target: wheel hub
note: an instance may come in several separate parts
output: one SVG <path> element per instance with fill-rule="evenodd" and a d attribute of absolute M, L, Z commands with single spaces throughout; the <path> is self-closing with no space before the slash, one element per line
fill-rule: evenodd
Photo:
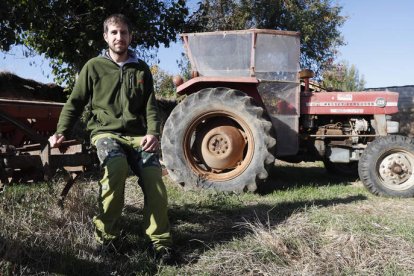
<path fill-rule="evenodd" d="M 220 134 L 216 135 L 214 135 L 210 140 L 208 144 L 208 147 L 209 151 L 213 153 L 213 154 L 222 155 L 227 153 L 229 149 L 229 142 L 227 136 Z"/>
<path fill-rule="evenodd" d="M 237 164 L 243 160 L 243 153 L 246 143 L 244 138 L 239 129 L 233 126 L 219 126 L 221 127 L 216 127 L 207 132 L 202 141 L 201 148 L 202 156 L 205 164 L 211 168 L 220 170 L 227 169 L 237 166 Z"/>
<path fill-rule="evenodd" d="M 411 165 L 410 160 L 403 154 L 399 153 L 395 153 L 390 155 L 383 159 L 380 165 L 380 174 L 383 179 L 387 182 L 394 185 L 398 185 L 403 183 L 411 177 L 412 173 Z"/>

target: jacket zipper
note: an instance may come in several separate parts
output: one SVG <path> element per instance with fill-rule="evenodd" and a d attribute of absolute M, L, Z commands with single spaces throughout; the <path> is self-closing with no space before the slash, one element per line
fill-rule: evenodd
<path fill-rule="evenodd" d="M 133 79 L 134 75 L 132 74 L 130 74 L 129 79 L 129 89 L 132 89 L 133 87 Z"/>
<path fill-rule="evenodd" d="M 124 90 L 125 90 L 123 85 L 124 69 L 123 70 L 124 65 L 120 66 L 120 71 L 121 76 L 120 80 L 120 84 L 121 102 L 121 106 L 122 110 L 121 117 L 122 127 L 125 128 L 124 111 L 123 113 L 124 108 L 123 106 L 125 102 L 125 94 Z"/>

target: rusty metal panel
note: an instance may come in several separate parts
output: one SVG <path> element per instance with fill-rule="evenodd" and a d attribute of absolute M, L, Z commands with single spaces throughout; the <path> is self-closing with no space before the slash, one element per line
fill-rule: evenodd
<path fill-rule="evenodd" d="M 64 105 L 63 103 L 36 101 L 14 100 L 0 98 L 0 110 L 6 113 L 14 118 L 25 118 L 50 119 L 52 124 L 56 122 Z"/>
<path fill-rule="evenodd" d="M 0 98 L 0 126 L 1 136 L 15 146 L 20 146 L 29 141 L 32 142 L 45 142 L 48 136 L 54 133 L 58 121 L 59 115 L 64 104 L 62 103 L 38 101 L 15 100 Z"/>
<path fill-rule="evenodd" d="M 259 82 L 256 78 L 250 77 L 196 77 L 184 83 L 177 87 L 177 94 L 181 95 L 184 94 L 189 94 L 194 92 L 198 92 L 200 90 L 205 88 L 220 87 L 226 87 L 239 90 L 244 92 L 246 87 L 254 87 L 255 91 L 256 86 Z"/>

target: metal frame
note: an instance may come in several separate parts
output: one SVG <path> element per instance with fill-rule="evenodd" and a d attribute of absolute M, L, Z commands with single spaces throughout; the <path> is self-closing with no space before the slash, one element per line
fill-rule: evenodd
<path fill-rule="evenodd" d="M 46 135 L 52 134 L 55 130 L 61 109 L 63 108 L 63 104 L 50 102 L 27 101 L 7 99 L 0 99 L 0 132 L 5 134 L 8 129 L 8 131 L 21 133 L 14 137 L 16 141 L 7 141 L 7 144 L 0 145 L 0 191 L 5 188 L 3 186 L 13 180 L 13 176 L 16 171 L 31 168 L 42 171 L 45 181 L 50 180 L 58 168 L 63 168 L 69 175 L 65 186 L 61 193 L 59 200 L 59 204 L 63 207 L 63 201 L 70 189 L 73 185 L 78 177 L 84 172 L 86 166 L 92 165 L 94 162 L 93 156 L 85 151 L 84 147 L 80 141 L 74 140 L 65 141 L 59 148 L 50 148 Z M 44 122 L 40 125 L 46 133 L 41 134 L 33 127 L 38 122 Z M 31 120 L 35 121 L 34 125 L 29 124 Z M 1 130 L 2 124 L 5 129 Z M 22 139 L 23 143 L 19 140 Z"/>

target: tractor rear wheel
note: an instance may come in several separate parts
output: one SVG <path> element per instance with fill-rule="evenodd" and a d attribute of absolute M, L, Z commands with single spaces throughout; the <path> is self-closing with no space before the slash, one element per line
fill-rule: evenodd
<path fill-rule="evenodd" d="M 271 149 L 277 141 L 269 135 L 273 124 L 263 118 L 263 109 L 255 105 L 250 97 L 243 92 L 226 88 L 213 88 L 202 90 L 189 96 L 174 109 L 165 124 L 161 143 L 164 163 L 172 179 L 186 188 L 210 188 L 220 191 L 253 191 L 257 189 L 256 181 L 266 179 L 268 175 L 265 166 L 274 162 L 274 157 L 271 153 Z"/>
<path fill-rule="evenodd" d="M 373 193 L 378 195 L 402 197 L 410 197 L 414 196 L 414 140 L 408 137 L 396 135 L 391 135 L 377 138 L 367 146 L 360 159 L 358 169 L 360 178 L 365 186 Z"/>

